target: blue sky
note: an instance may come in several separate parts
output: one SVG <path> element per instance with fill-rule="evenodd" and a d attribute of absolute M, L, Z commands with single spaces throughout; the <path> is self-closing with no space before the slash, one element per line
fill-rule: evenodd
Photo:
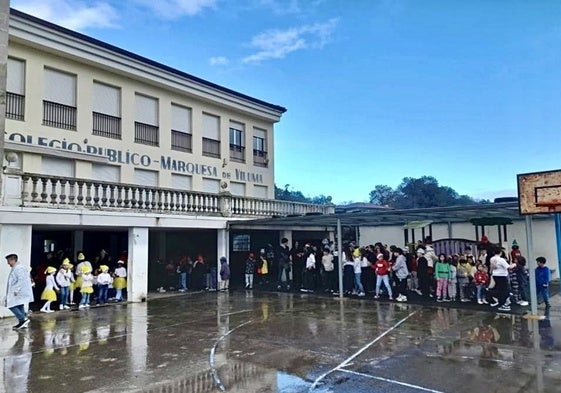
<path fill-rule="evenodd" d="M 94 37 L 213 82 L 289 109 L 276 126 L 275 180 L 280 188 L 287 184 L 309 196 L 331 195 L 335 202 L 367 201 L 369 193 L 378 183 L 396 187 L 404 177 L 434 176 L 440 183 L 477 199 L 516 195 L 516 174 L 561 168 L 561 15 L 561 1 L 499 0 L 306 0 L 96 0 L 11 0 L 12 7 Z"/>

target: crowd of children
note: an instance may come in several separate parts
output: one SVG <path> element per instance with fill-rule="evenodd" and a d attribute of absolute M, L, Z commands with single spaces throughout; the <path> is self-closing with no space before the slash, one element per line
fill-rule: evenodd
<path fill-rule="evenodd" d="M 359 248 L 352 241 L 345 245 L 340 255 L 343 272 L 343 295 L 363 297 L 372 292 L 376 300 L 385 295 L 391 300 L 406 302 L 411 295 L 432 298 L 437 302 L 475 302 L 480 305 L 488 305 L 502 311 L 510 311 L 512 302 L 522 307 L 529 306 L 530 296 L 529 274 L 526 261 L 515 240 L 509 254 L 499 246 L 490 243 L 484 239 L 477 245 L 477 255 L 473 255 L 471 247 L 466 247 L 462 253 L 436 255 L 429 238 L 428 241 L 402 248 L 392 246 L 388 247 L 380 243 Z M 312 292 L 320 290 L 338 295 L 337 265 L 339 261 L 339 255 L 330 243 L 324 241 L 320 247 L 306 243 L 302 248 L 290 250 L 292 273 L 292 280 L 288 282 L 287 289 L 292 286 L 303 292 Z M 246 289 L 253 289 L 255 274 L 260 284 L 266 281 L 261 271 L 264 264 L 266 273 L 277 271 L 280 289 L 281 285 L 282 261 L 278 258 L 267 258 L 264 249 L 257 259 L 252 251 L 245 262 L 245 279 Z M 550 273 L 544 257 L 538 257 L 537 261 L 536 278 L 538 294 L 549 308 L 549 289 Z"/>
<path fill-rule="evenodd" d="M 50 313 L 54 312 L 51 304 L 57 301 L 59 310 L 67 310 L 76 305 L 74 298 L 79 295 L 78 309 L 85 309 L 90 307 L 92 303 L 99 305 L 107 304 L 110 298 L 118 302 L 124 301 L 124 295 L 127 285 L 126 255 L 121 256 L 113 269 L 109 266 L 111 259 L 103 249 L 93 263 L 86 259 L 85 254 L 81 251 L 77 253 L 76 260 L 77 264 L 75 269 L 69 258 L 64 258 L 56 268 L 56 259 L 49 253 L 44 264 L 39 266 L 35 281 L 44 282 L 44 288 L 39 288 L 41 294 L 40 298 L 44 303 L 39 312 Z"/>

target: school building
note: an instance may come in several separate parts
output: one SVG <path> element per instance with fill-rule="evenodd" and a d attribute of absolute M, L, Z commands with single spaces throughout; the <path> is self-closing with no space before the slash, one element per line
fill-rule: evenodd
<path fill-rule="evenodd" d="M 274 127 L 287 109 L 202 79 L 76 32 L 12 9 L 10 13 L 7 72 L 6 109 L 0 213 L 0 253 L 17 253 L 23 263 L 38 267 L 47 251 L 68 250 L 71 255 L 82 249 L 92 261 L 103 247 L 116 259 L 124 251 L 128 253 L 129 300 L 142 301 L 147 297 L 151 261 L 169 261 L 180 256 L 201 254 L 214 263 L 229 250 L 228 222 L 280 215 L 328 213 L 331 207 L 286 202 L 274 200 Z M 3 263 L 0 268 L 0 276 L 6 277 L 10 267 Z M 0 296 L 4 297 L 6 281 L 0 279 Z M 5 308 L 0 314 L 10 315 Z"/>

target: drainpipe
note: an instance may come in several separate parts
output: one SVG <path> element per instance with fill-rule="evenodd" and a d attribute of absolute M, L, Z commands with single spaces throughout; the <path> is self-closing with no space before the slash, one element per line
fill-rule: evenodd
<path fill-rule="evenodd" d="M 9 14 L 10 0 L 0 0 L 0 161 L 3 167 L 4 158 L 5 154 L 4 149 L 5 127 L 6 98 L 7 76 L 8 37 L 9 21 Z M 0 174 L 0 201 L 3 201 L 3 168 Z"/>

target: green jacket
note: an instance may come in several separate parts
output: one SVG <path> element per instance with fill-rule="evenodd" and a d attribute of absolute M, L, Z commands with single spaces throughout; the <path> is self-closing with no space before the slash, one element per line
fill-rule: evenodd
<path fill-rule="evenodd" d="M 449 279 L 450 277 L 450 266 L 448 263 L 440 262 L 442 261 L 437 261 L 435 267 L 435 277 L 438 279 Z"/>

